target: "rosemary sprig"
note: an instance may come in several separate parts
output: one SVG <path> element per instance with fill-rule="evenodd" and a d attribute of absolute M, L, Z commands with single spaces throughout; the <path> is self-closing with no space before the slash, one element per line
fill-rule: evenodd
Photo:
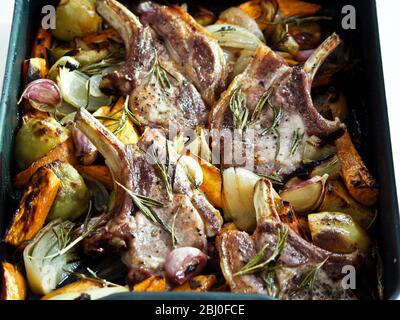
<path fill-rule="evenodd" d="M 107 68 L 120 65 L 122 64 L 124 60 L 124 56 L 121 54 L 117 54 L 113 53 L 115 54 L 111 54 L 99 62 L 97 63 L 86 65 L 80 68 L 79 71 L 89 76 L 99 75 L 100 74 Z"/>
<path fill-rule="evenodd" d="M 291 146 L 290 156 L 292 156 L 296 153 L 299 146 L 304 136 L 304 131 L 301 135 L 300 133 L 300 129 L 298 127 L 297 129 L 293 131 L 292 145 Z"/>
<path fill-rule="evenodd" d="M 123 286 L 109 281 L 105 279 L 99 277 L 96 272 L 89 268 L 86 268 L 88 274 L 79 273 L 75 272 L 70 272 L 70 274 L 80 279 L 85 280 L 90 280 L 99 283 L 104 287 L 123 287 Z"/>
<path fill-rule="evenodd" d="M 151 152 L 147 152 L 151 159 L 158 169 L 160 173 L 162 179 L 166 187 L 166 190 L 170 200 L 171 202 L 173 194 L 172 181 L 169 171 L 170 167 L 169 150 L 168 140 L 166 140 L 166 158 L 165 165 L 163 162 L 158 153 L 158 149 L 153 146 L 155 145 L 152 146 L 152 150 Z"/>
<path fill-rule="evenodd" d="M 283 180 L 278 177 L 277 177 L 273 175 L 269 175 L 257 174 L 260 176 L 268 179 L 275 185 L 283 186 L 284 184 Z"/>
<path fill-rule="evenodd" d="M 250 121 L 251 122 L 253 122 L 258 118 L 262 111 L 268 103 L 270 106 L 270 102 L 269 99 L 272 93 L 272 88 L 271 88 L 265 92 L 261 97 L 258 102 L 254 110 L 253 111 Z"/>
<path fill-rule="evenodd" d="M 278 107 L 272 107 L 273 113 L 273 118 L 272 123 L 270 127 L 263 130 L 261 134 L 262 135 L 270 134 L 271 133 L 275 131 L 279 126 L 280 125 L 283 114 L 283 110 L 282 106 Z"/>
<path fill-rule="evenodd" d="M 134 203 L 141 212 L 151 221 L 155 224 L 160 226 L 163 230 L 173 237 L 173 242 L 175 237 L 172 233 L 171 228 L 161 220 L 154 210 L 154 208 L 161 208 L 165 207 L 164 204 L 154 199 L 144 196 L 138 194 L 133 192 L 118 182 L 116 180 L 115 183 L 127 192 L 132 199 Z"/>
<path fill-rule="evenodd" d="M 149 73 L 150 75 L 148 84 L 153 85 L 157 83 L 158 83 L 163 90 L 167 90 L 171 88 L 171 83 L 169 79 L 170 78 L 175 79 L 173 80 L 178 81 L 176 77 L 161 65 L 159 60 L 157 51 L 155 49 L 155 53 L 154 62 L 151 69 Z"/>
<path fill-rule="evenodd" d="M 76 230 L 75 225 L 71 230 L 68 228 L 64 228 L 62 224 L 57 226 L 59 226 L 58 230 L 53 229 L 57 239 L 59 251 L 51 255 L 44 257 L 40 259 L 51 259 L 63 255 L 73 248 L 98 228 L 103 222 L 105 218 L 105 215 L 99 218 L 93 225 L 89 225 L 89 221 L 91 216 L 92 206 L 90 201 L 89 209 L 84 221 L 83 226 L 83 230 L 82 234 L 73 240 L 73 236 Z"/>
<path fill-rule="evenodd" d="M 138 127 L 142 127 L 142 125 L 141 123 L 129 109 L 129 97 L 127 96 L 125 100 L 125 102 L 123 106 L 123 110 L 132 122 L 133 123 Z"/>
<path fill-rule="evenodd" d="M 245 105 L 245 98 L 242 93 L 241 88 L 237 88 L 233 93 L 230 99 L 229 104 L 233 117 L 233 124 L 235 128 L 241 131 L 245 129 L 246 128 L 249 114 L 249 110 L 248 109 Z"/>
<path fill-rule="evenodd" d="M 309 288 L 312 292 L 316 277 L 317 275 L 320 270 L 324 265 L 330 257 L 329 255 L 328 257 L 321 262 L 314 265 L 311 270 L 307 273 L 301 282 L 298 286 L 298 288 Z"/>
<path fill-rule="evenodd" d="M 271 264 L 276 261 L 277 261 L 279 257 L 283 251 L 286 245 L 287 240 L 289 231 L 287 227 L 285 226 L 278 229 L 277 242 L 275 247 L 271 255 L 264 261 L 262 261 L 265 255 L 265 252 L 269 245 L 268 243 L 257 253 L 255 257 L 248 262 L 240 271 L 234 274 L 234 276 L 239 276 L 257 273 L 257 272 L 270 270 Z"/>
<path fill-rule="evenodd" d="M 276 128 L 275 127 L 274 132 L 276 136 L 276 145 L 275 156 L 275 160 L 277 159 L 280 152 L 281 145 L 280 141 L 281 143 L 281 138 L 279 129 Z"/>
<path fill-rule="evenodd" d="M 173 217 L 172 226 L 171 225 L 172 232 L 173 248 L 175 249 L 177 246 L 178 245 L 177 240 L 175 233 L 175 225 L 177 216 L 179 211 L 181 207 L 182 206 L 179 206 L 175 213 Z"/>

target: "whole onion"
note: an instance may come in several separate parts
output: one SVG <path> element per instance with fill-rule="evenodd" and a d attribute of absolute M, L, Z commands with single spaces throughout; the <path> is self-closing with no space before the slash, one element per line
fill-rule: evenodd
<path fill-rule="evenodd" d="M 202 272 L 207 262 L 207 256 L 200 250 L 196 248 L 192 247 L 182 247 L 173 250 L 167 256 L 165 265 L 166 275 L 170 280 L 179 284 L 182 284 Z"/>

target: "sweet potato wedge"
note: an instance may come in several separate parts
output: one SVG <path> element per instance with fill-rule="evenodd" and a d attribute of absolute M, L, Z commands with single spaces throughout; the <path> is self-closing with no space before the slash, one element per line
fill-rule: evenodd
<path fill-rule="evenodd" d="M 48 63 L 48 57 L 47 50 L 50 49 L 52 42 L 52 37 L 51 33 L 47 30 L 46 30 L 41 27 L 38 32 L 36 37 L 34 43 L 31 56 L 34 58 L 42 58 L 46 60 Z"/>
<path fill-rule="evenodd" d="M 107 166 L 101 165 L 90 165 L 86 166 L 82 165 L 77 165 L 76 168 L 80 174 L 88 175 L 88 176 L 92 177 L 102 183 L 108 189 L 113 189 L 113 180 L 110 172 Z"/>
<path fill-rule="evenodd" d="M 319 5 L 306 2 L 297 0 L 277 0 L 280 12 L 284 18 L 295 16 L 302 16 L 313 15 L 317 13 L 317 12 L 321 10 L 321 6 Z"/>
<path fill-rule="evenodd" d="M 219 169 L 208 162 L 195 157 L 196 160 L 198 160 L 203 172 L 203 182 L 200 187 L 200 188 L 204 193 L 212 205 L 217 208 L 222 208 L 222 177 L 221 172 Z"/>
<path fill-rule="evenodd" d="M 11 264 L 6 262 L 2 262 L 1 265 L 2 282 L 2 286 L 0 296 L 0 300 L 25 300 L 27 288 L 25 279 L 15 266 Z"/>
<path fill-rule="evenodd" d="M 90 290 L 91 290 L 103 287 L 104 286 L 100 283 L 89 279 L 84 279 L 77 281 L 62 287 L 42 297 L 41 300 L 49 300 L 56 296 L 67 293 L 84 293 Z"/>
<path fill-rule="evenodd" d="M 64 162 L 67 162 L 71 164 L 75 164 L 74 149 L 73 143 L 71 139 L 69 139 L 63 143 L 62 143 L 49 152 L 47 155 L 31 164 L 27 169 L 19 173 L 14 180 L 14 184 L 16 188 L 22 188 L 26 186 L 33 174 L 41 167 L 57 160 Z"/>
<path fill-rule="evenodd" d="M 184 284 L 174 288 L 172 291 L 181 292 L 205 292 L 210 291 L 213 286 L 215 285 L 216 281 L 216 276 L 214 275 L 200 275 L 195 277 L 184 283 Z"/>
<path fill-rule="evenodd" d="M 252 0 L 241 4 L 239 7 L 242 10 L 248 15 L 255 20 L 256 20 L 261 17 L 262 13 L 262 10 L 260 2 L 262 2 L 259 0 Z"/>
<path fill-rule="evenodd" d="M 318 210 L 320 212 L 340 212 L 348 214 L 362 227 L 365 229 L 368 229 L 374 220 L 375 214 L 368 208 L 360 204 L 354 200 L 348 192 L 343 184 L 339 181 L 329 181 L 326 186 L 324 197 L 322 202 Z"/>
<path fill-rule="evenodd" d="M 337 155 L 341 164 L 341 175 L 350 194 L 360 203 L 366 206 L 373 206 L 377 201 L 379 193 L 375 180 L 369 172 L 358 152 L 352 142 L 349 133 L 346 131 L 342 137 L 338 139 L 335 143 L 338 151 Z"/>
<path fill-rule="evenodd" d="M 155 277 L 156 276 L 152 276 L 137 284 L 133 287 L 133 291 L 136 292 L 162 292 L 167 290 L 167 284 L 165 278 Z"/>
<path fill-rule="evenodd" d="M 116 30 L 112 28 L 109 28 L 99 33 L 96 33 L 90 34 L 81 38 L 81 39 L 85 44 L 89 46 L 91 44 L 106 42 L 109 38 L 118 37 L 119 37 L 119 35 Z"/>
<path fill-rule="evenodd" d="M 16 247 L 20 246 L 24 242 L 32 239 L 43 226 L 50 209 L 58 192 L 61 182 L 55 173 L 50 169 L 42 167 L 34 174 L 28 186 L 24 192 L 20 201 L 18 207 L 11 224 L 6 234 L 5 242 Z"/>

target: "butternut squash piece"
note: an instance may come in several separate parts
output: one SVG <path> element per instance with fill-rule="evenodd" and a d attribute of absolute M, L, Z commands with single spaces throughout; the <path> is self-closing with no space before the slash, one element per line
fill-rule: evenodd
<path fill-rule="evenodd" d="M 152 276 L 137 284 L 133 287 L 133 291 L 136 292 L 162 292 L 167 290 L 167 284 L 165 279 L 158 277 Z"/>
<path fill-rule="evenodd" d="M 85 44 L 89 46 L 90 44 L 106 42 L 109 38 L 118 37 L 119 37 L 119 35 L 116 30 L 112 28 L 109 28 L 99 33 L 96 33 L 90 34 L 81 38 L 81 39 Z"/>
<path fill-rule="evenodd" d="M 337 153 L 341 166 L 341 175 L 350 194 L 360 203 L 366 206 L 373 206 L 377 201 L 379 193 L 375 180 L 369 172 L 358 152 L 352 142 L 348 131 L 346 131 L 343 136 L 336 141 Z"/>
<path fill-rule="evenodd" d="M 101 288 L 104 286 L 100 283 L 89 279 L 84 279 L 72 283 L 62 287 L 42 297 L 41 300 L 49 300 L 56 296 L 63 294 L 70 293 L 84 293 L 90 290 L 97 289 L 97 288 Z"/>
<path fill-rule="evenodd" d="M 214 275 L 200 275 L 195 277 L 184 283 L 184 284 L 174 288 L 172 291 L 181 292 L 206 292 L 210 291 L 213 286 L 215 285 L 216 281 L 216 276 Z"/>
<path fill-rule="evenodd" d="M 284 18 L 300 15 L 301 16 L 313 15 L 317 13 L 317 12 L 321 10 L 321 6 L 319 5 L 306 2 L 297 0 L 277 0 L 280 12 Z"/>
<path fill-rule="evenodd" d="M 255 20 L 256 20 L 261 17 L 262 13 L 262 9 L 261 7 L 260 0 L 253 0 L 241 4 L 239 7 L 242 10 L 248 15 Z"/>
<path fill-rule="evenodd" d="M 41 58 L 45 59 L 48 64 L 48 57 L 47 50 L 51 48 L 52 40 L 52 36 L 50 32 L 40 27 L 40 28 L 36 37 L 34 43 L 31 56 L 34 58 Z"/>
<path fill-rule="evenodd" d="M 89 165 L 91 166 L 78 165 L 76 168 L 80 174 L 88 175 L 88 176 L 92 177 L 103 184 L 108 189 L 113 189 L 113 180 L 110 172 L 107 166 L 99 165 Z"/>
<path fill-rule="evenodd" d="M 0 296 L 0 300 L 25 300 L 26 296 L 27 289 L 26 282 L 23 276 L 14 265 L 6 262 L 2 262 L 1 264 L 2 282 L 2 286 Z"/>
<path fill-rule="evenodd" d="M 47 216 L 57 195 L 61 182 L 54 172 L 50 169 L 42 167 L 34 174 L 20 201 L 10 227 L 7 232 L 5 242 L 16 247 L 33 238 L 40 230 L 43 226 Z"/>
<path fill-rule="evenodd" d="M 21 172 L 17 175 L 15 179 L 14 184 L 16 188 L 23 188 L 27 184 L 34 173 L 41 167 L 45 165 L 53 162 L 57 160 L 63 162 L 67 162 L 71 164 L 75 164 L 74 149 L 73 143 L 71 139 L 68 140 L 60 144 L 50 151 L 47 155 L 31 164 L 27 169 Z"/>
<path fill-rule="evenodd" d="M 216 167 L 210 163 L 201 159 L 194 157 L 199 163 L 202 169 L 203 173 L 203 181 L 200 188 L 204 193 L 212 205 L 217 208 L 222 208 L 223 204 L 222 203 L 222 178 L 221 171 Z"/>

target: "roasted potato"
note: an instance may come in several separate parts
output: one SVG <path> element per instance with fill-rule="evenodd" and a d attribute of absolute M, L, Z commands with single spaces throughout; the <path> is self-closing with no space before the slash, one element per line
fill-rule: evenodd
<path fill-rule="evenodd" d="M 336 140 L 337 154 L 341 164 L 341 175 L 350 194 L 360 203 L 366 206 L 373 206 L 377 201 L 379 193 L 375 180 L 369 172 L 358 152 L 352 142 L 349 133 L 346 131 L 342 137 Z"/>
<path fill-rule="evenodd" d="M 353 199 L 344 186 L 340 181 L 329 181 L 326 186 L 326 191 L 322 203 L 318 210 L 320 211 L 341 212 L 348 214 L 363 228 L 368 229 L 371 225 L 374 220 L 375 216 L 373 211 L 366 207 L 360 204 Z"/>
<path fill-rule="evenodd" d="M 371 242 L 366 232 L 354 221 L 350 215 L 342 213 L 323 212 L 323 213 L 312 214 L 308 215 L 308 221 L 313 243 L 322 248 L 335 253 L 350 253 L 358 250 L 362 252 L 368 252 L 371 245 Z"/>
<path fill-rule="evenodd" d="M 20 169 L 25 169 L 35 161 L 43 157 L 44 156 L 58 145 L 66 141 L 70 136 L 70 131 L 57 122 L 54 118 L 48 117 L 44 119 L 38 118 L 32 118 L 20 128 L 16 136 L 15 149 L 17 164 Z"/>
<path fill-rule="evenodd" d="M 49 166 L 59 178 L 61 181 L 61 186 L 49 213 L 48 218 L 49 221 L 59 218 L 63 220 L 73 220 L 87 212 L 89 206 L 90 198 L 89 191 L 83 179 L 74 167 L 67 163 L 59 162 L 55 162 L 49 165 Z"/>
<path fill-rule="evenodd" d="M 95 2 L 94 0 L 61 0 L 57 8 L 56 15 L 56 28 L 52 32 L 54 37 L 60 40 L 67 41 L 73 40 L 76 37 L 81 37 L 93 33 L 98 32 L 100 29 L 102 21 L 101 17 L 96 13 Z"/>
<path fill-rule="evenodd" d="M 55 173 L 49 168 L 41 167 L 32 177 L 31 181 L 23 194 L 12 222 L 6 234 L 5 241 L 9 244 L 15 246 L 20 246 L 24 242 L 32 239 L 39 231 L 43 226 L 60 188 L 61 182 Z"/>
<path fill-rule="evenodd" d="M 2 262 L 1 264 L 2 284 L 1 282 L 2 288 L 1 286 L 0 300 L 25 300 L 26 296 L 26 282 L 23 276 L 14 265 L 6 262 Z"/>

